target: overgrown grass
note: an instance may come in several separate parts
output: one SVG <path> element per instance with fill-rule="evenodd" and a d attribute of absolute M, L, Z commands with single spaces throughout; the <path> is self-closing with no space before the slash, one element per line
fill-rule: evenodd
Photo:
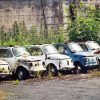
<path fill-rule="evenodd" d="M 100 71 L 96 71 L 95 74 L 96 76 L 100 76 Z"/>
<path fill-rule="evenodd" d="M 61 42 L 65 41 L 65 37 L 66 39 L 67 35 L 63 34 L 63 28 L 58 28 L 58 30 L 56 31 L 51 28 L 52 29 L 46 30 L 45 31 L 46 32 L 47 32 L 47 36 L 44 32 L 44 30 L 41 29 L 36 27 L 37 26 L 32 26 L 29 31 L 28 29 L 27 29 L 24 22 L 23 23 L 19 23 L 15 22 L 11 29 L 9 31 L 5 31 L 5 27 L 3 25 L 0 29 L 0 45 L 22 45 L 37 44 L 46 44 L 50 43 Z"/>
<path fill-rule="evenodd" d="M 19 80 L 16 80 L 12 81 L 12 84 L 15 85 L 19 85 L 20 80 L 19 82 Z"/>

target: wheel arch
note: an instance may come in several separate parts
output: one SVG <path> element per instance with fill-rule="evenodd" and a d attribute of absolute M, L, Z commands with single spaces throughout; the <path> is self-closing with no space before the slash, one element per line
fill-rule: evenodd
<path fill-rule="evenodd" d="M 49 63 L 47 66 L 47 67 L 52 66 L 56 67 L 57 69 L 57 66 L 53 63 Z"/>
<path fill-rule="evenodd" d="M 77 61 L 75 61 L 74 64 L 76 67 L 78 65 L 82 65 L 81 62 Z"/>
<path fill-rule="evenodd" d="M 18 66 L 15 71 L 15 74 L 18 70 L 22 69 L 27 71 L 28 72 L 29 72 L 27 68 L 22 66 Z"/>

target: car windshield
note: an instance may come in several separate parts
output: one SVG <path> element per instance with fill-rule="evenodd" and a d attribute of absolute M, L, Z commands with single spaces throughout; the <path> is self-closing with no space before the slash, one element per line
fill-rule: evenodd
<path fill-rule="evenodd" d="M 87 46 L 92 50 L 100 49 L 100 47 L 98 43 L 94 42 L 89 42 L 88 41 Z"/>
<path fill-rule="evenodd" d="M 67 45 L 69 46 L 69 47 L 72 52 L 83 52 L 84 50 L 80 47 L 81 46 L 76 43 L 71 43 Z"/>
<path fill-rule="evenodd" d="M 10 50 L 8 49 L 0 49 L 0 57 L 7 58 L 13 57 L 13 56 Z"/>
<path fill-rule="evenodd" d="M 43 46 L 43 51 L 47 54 L 55 54 L 59 53 L 56 48 L 52 45 L 45 45 L 47 46 Z"/>
<path fill-rule="evenodd" d="M 22 47 L 15 47 L 14 49 L 13 47 L 13 52 L 15 56 L 19 57 L 20 56 L 30 56 L 29 52 L 24 48 Z"/>
<path fill-rule="evenodd" d="M 88 50 L 87 46 L 83 43 L 84 44 L 79 44 L 82 48 L 84 51 L 88 51 Z"/>

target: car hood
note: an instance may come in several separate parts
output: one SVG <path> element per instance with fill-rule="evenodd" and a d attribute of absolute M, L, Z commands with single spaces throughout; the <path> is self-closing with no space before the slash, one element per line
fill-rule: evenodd
<path fill-rule="evenodd" d="M 94 54 L 90 52 L 76 52 L 78 53 L 73 54 L 77 56 L 78 55 L 79 56 L 90 57 L 94 56 Z"/>
<path fill-rule="evenodd" d="M 66 55 L 60 54 L 51 54 L 47 55 L 47 58 L 54 59 L 69 59 L 70 57 Z"/>
<path fill-rule="evenodd" d="M 17 57 L 18 60 L 22 60 L 29 61 L 37 61 L 39 59 L 35 59 L 31 56 L 24 57 L 20 56 L 22 57 Z"/>

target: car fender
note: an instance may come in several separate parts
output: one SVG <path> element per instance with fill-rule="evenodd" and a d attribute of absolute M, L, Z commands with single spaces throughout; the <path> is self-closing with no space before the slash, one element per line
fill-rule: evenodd
<path fill-rule="evenodd" d="M 49 65 L 54 65 L 59 71 L 59 61 L 57 60 L 47 60 L 46 63 L 46 67 Z"/>
<path fill-rule="evenodd" d="M 14 70 L 14 73 L 16 73 L 16 70 L 21 67 L 21 68 L 25 68 L 28 72 L 29 70 L 28 66 L 22 63 L 22 61 L 25 61 L 23 60 L 18 60 L 15 65 L 16 66 Z"/>

